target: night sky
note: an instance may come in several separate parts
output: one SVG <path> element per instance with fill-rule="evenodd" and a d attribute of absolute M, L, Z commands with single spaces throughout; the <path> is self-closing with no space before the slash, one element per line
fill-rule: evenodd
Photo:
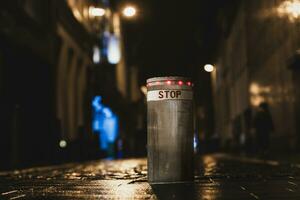
<path fill-rule="evenodd" d="M 208 1 L 191 0 L 185 1 L 163 0 L 147 0 L 145 1 L 137 1 L 135 2 L 139 9 L 138 18 L 134 20 L 124 22 L 125 39 L 125 43 L 129 65 L 135 65 L 139 67 L 142 80 L 152 76 L 181 75 L 188 76 L 197 79 L 207 75 L 203 70 L 204 63 L 214 63 L 218 52 L 217 45 L 225 30 L 223 25 L 234 8 L 235 4 L 233 0 L 229 1 L 212 0 Z"/>

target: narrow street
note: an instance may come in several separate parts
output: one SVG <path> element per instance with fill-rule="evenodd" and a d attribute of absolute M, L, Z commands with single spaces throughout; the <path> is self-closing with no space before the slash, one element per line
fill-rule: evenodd
<path fill-rule="evenodd" d="M 56 166 L 27 169 L 0 173 L 0 199 L 108 199 L 219 199 L 300 199 L 300 193 L 299 187 L 300 183 L 300 165 L 294 164 L 280 163 L 276 161 L 265 161 L 257 159 L 244 158 L 223 154 L 216 154 L 197 157 L 194 183 L 162 185 L 150 186 L 147 181 L 147 163 L 145 159 L 103 160 L 77 164 L 75 163 Z"/>
<path fill-rule="evenodd" d="M 197 199 L 280 200 L 291 199 L 300 200 L 300 19 L 300 0 L 192 0 L 188 1 L 160 0 L 20 0 L 16 1 L 0 1 L 0 200 L 27 199 L 163 199 Z"/>

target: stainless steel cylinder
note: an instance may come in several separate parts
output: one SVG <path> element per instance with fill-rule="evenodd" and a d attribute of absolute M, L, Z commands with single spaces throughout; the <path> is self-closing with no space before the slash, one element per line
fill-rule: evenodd
<path fill-rule="evenodd" d="M 194 176 L 193 153 L 193 96 L 192 83 L 188 78 L 180 77 L 156 77 L 147 80 L 147 138 L 148 160 L 148 180 L 150 184 L 180 182 L 188 182 L 193 181 Z"/>

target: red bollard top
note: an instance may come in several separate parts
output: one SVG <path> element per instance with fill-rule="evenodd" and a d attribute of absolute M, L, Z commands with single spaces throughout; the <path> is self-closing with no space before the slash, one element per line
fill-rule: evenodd
<path fill-rule="evenodd" d="M 189 78 L 185 77 L 172 76 L 170 77 L 156 77 L 147 79 L 147 87 L 156 86 L 185 86 L 192 87 L 193 85 L 192 81 Z"/>

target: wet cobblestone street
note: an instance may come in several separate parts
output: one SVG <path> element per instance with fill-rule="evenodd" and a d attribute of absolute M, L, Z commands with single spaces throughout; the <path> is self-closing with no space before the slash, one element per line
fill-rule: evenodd
<path fill-rule="evenodd" d="M 105 160 L 82 163 L 76 163 L 57 166 L 35 168 L 6 172 L 0 172 L 0 199 L 209 199 L 300 199 L 300 165 L 295 164 L 281 163 L 274 161 L 267 161 L 237 157 L 223 154 L 217 154 L 200 157 L 196 160 L 195 178 L 195 183 L 162 185 L 150 186 L 147 182 L 147 166 L 146 159 L 129 159 L 109 161 Z"/>

